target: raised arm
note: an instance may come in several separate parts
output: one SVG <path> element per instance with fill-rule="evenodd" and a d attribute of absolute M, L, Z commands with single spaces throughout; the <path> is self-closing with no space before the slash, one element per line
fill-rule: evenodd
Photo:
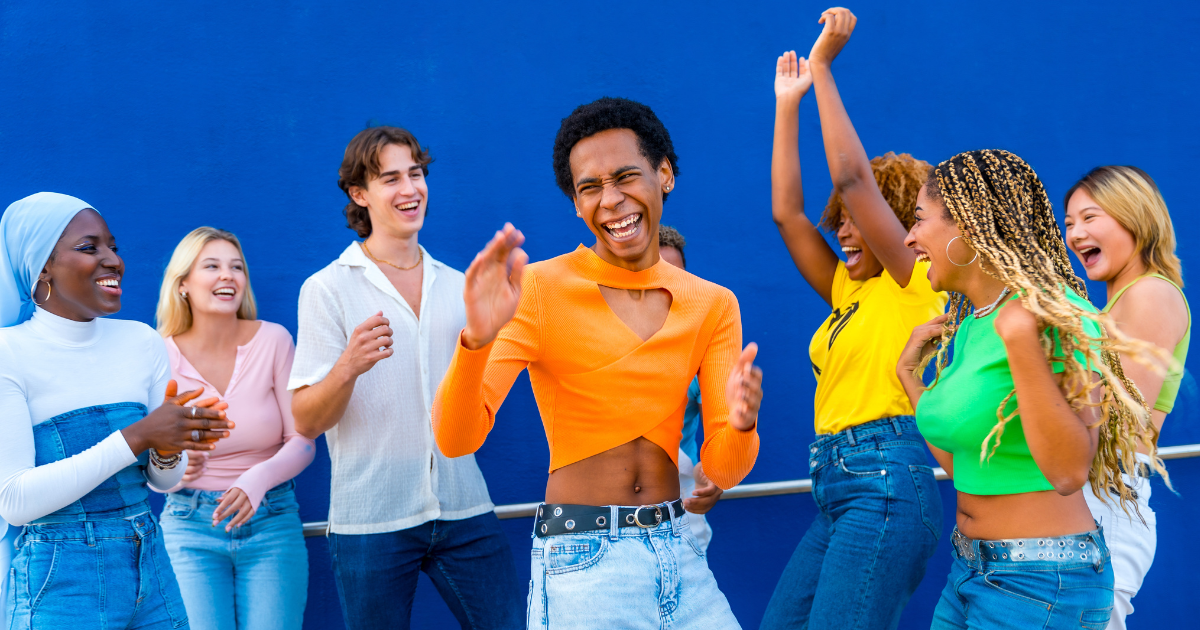
<path fill-rule="evenodd" d="M 832 303 L 832 284 L 839 260 L 836 254 L 805 214 L 798 144 L 799 125 L 798 120 L 799 103 L 812 84 L 806 60 L 796 57 L 795 51 L 789 51 L 778 57 L 775 84 L 777 102 L 772 160 L 772 215 L 788 250 L 801 274 L 827 303 Z"/>
<path fill-rule="evenodd" d="M 870 248 L 894 280 L 903 287 L 907 285 L 914 267 L 915 254 L 903 244 L 907 231 L 881 193 L 874 177 L 870 162 L 839 95 L 831 70 L 831 63 L 849 39 L 856 23 L 856 17 L 846 8 L 834 8 L 824 12 L 819 20 L 825 27 L 811 50 L 808 65 L 815 88 L 827 161 L 834 187 Z"/>
<path fill-rule="evenodd" d="M 459 345 L 435 396 L 432 416 L 435 439 L 441 452 L 448 457 L 458 457 L 475 452 L 483 443 L 494 424 L 496 413 L 520 371 L 538 357 L 541 325 L 534 278 L 523 273 L 528 257 L 520 248 L 525 237 L 510 224 L 506 224 L 476 257 L 465 274 L 464 296 L 467 324 L 460 336 Z"/>
<path fill-rule="evenodd" d="M 1018 401 L 1022 427 L 1032 455 L 1042 473 L 1060 495 L 1066 496 L 1078 491 L 1087 483 L 1089 471 L 1098 445 L 1098 407 L 1085 407 L 1077 412 L 1072 409 L 1063 392 L 1063 375 L 1053 373 L 1042 347 L 1036 318 L 1016 299 L 1005 304 L 996 316 L 995 327 L 1005 346 Z M 1092 403 L 1098 402 L 1101 390 L 1098 386 L 1092 390 Z M 1093 381 L 1099 380 L 1099 375 L 1092 373 Z"/>

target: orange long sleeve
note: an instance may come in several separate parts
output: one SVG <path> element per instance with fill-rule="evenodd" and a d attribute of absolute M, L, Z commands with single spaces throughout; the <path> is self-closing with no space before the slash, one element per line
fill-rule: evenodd
<path fill-rule="evenodd" d="M 729 409 L 725 396 L 725 384 L 741 350 L 741 320 L 736 298 L 727 290 L 662 262 L 638 273 L 611 266 L 582 245 L 575 252 L 526 267 L 518 312 L 491 345 L 471 352 L 460 345 L 434 400 L 433 427 L 439 448 L 450 458 L 472 453 L 480 447 L 493 426 L 496 413 L 521 370 L 527 368 L 550 448 L 552 471 L 642 437 L 660 446 L 677 463 L 688 384 L 699 373 L 703 399 L 703 419 L 706 437 L 701 456 L 707 476 L 723 489 L 736 485 L 749 473 L 756 459 L 759 442 L 757 431 L 740 432 L 728 426 Z M 659 331 L 644 342 L 610 310 L 599 289 L 599 285 L 624 289 L 665 288 L 673 297 L 668 318 Z"/>

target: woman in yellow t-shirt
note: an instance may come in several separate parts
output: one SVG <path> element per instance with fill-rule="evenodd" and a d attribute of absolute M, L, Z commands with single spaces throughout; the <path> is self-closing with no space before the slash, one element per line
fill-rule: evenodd
<path fill-rule="evenodd" d="M 765 629 L 802 627 L 850 629 L 896 629 L 903 608 L 923 576 L 941 532 L 943 506 L 911 406 L 894 368 L 913 327 L 943 313 L 947 296 L 932 289 L 926 275 L 928 263 L 919 263 L 903 242 L 915 211 L 917 194 L 931 166 L 908 155 L 887 154 L 869 161 L 837 92 L 829 65 L 850 37 L 856 18 L 846 9 L 830 9 L 821 16 L 824 28 L 807 61 L 788 51 L 778 59 L 775 85 L 777 105 L 772 172 L 773 216 L 801 274 L 833 309 L 811 340 L 810 357 L 818 383 L 815 402 L 816 439 L 809 451 L 809 470 L 819 514 L 800 541 L 777 586 L 761 625 Z M 835 231 L 846 261 L 840 259 L 804 213 L 798 152 L 798 108 L 800 100 L 814 82 L 827 157 L 835 188 L 820 225 Z"/>

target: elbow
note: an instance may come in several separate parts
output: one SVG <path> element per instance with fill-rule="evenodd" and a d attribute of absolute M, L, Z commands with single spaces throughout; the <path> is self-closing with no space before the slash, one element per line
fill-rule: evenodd
<path fill-rule="evenodd" d="M 1053 477 L 1046 477 L 1053 487 L 1055 492 L 1062 496 L 1070 496 L 1080 491 L 1088 481 L 1088 477 L 1086 473 L 1082 475 L 1060 475 Z"/>
<path fill-rule="evenodd" d="M 435 432 L 435 440 L 439 449 L 444 456 L 451 459 L 468 455 L 474 454 L 483 443 L 475 444 L 465 440 L 452 439 Z"/>
<path fill-rule="evenodd" d="M 297 417 L 295 423 L 295 428 L 298 434 L 305 439 L 314 444 L 316 439 L 324 432 L 320 431 L 315 427 L 303 422 Z"/>
<path fill-rule="evenodd" d="M 861 185 L 865 180 L 865 175 L 854 169 L 847 169 L 842 172 L 834 173 L 832 182 L 836 191 L 839 195 L 856 188 Z"/>

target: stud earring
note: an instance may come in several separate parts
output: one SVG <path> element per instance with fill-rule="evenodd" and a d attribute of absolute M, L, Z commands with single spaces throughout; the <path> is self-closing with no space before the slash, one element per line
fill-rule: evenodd
<path fill-rule="evenodd" d="M 180 293 L 181 297 L 186 300 L 188 297 L 188 292 L 185 290 L 181 290 Z"/>

